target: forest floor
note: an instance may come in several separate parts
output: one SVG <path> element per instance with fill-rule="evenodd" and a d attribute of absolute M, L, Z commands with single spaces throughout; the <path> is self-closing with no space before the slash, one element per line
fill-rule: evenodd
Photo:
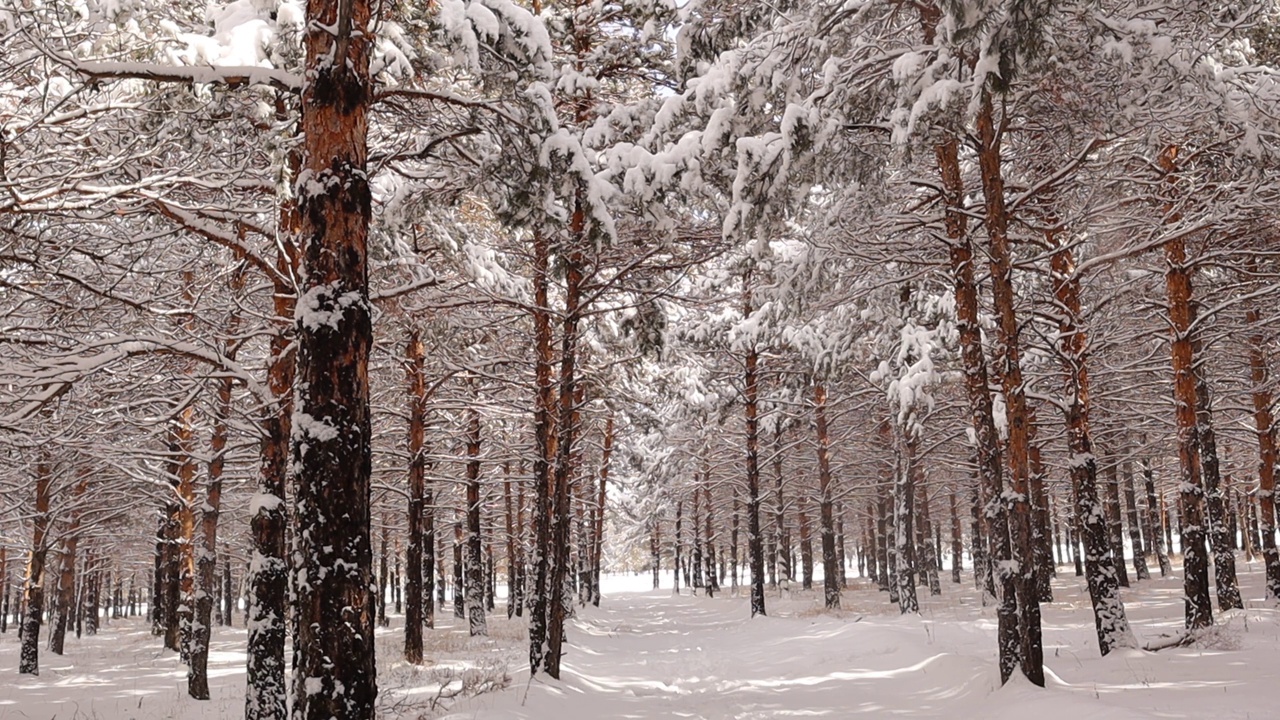
<path fill-rule="evenodd" d="M 862 580 L 851 580 L 840 612 L 822 612 L 819 593 L 769 591 L 767 617 L 750 619 L 747 599 L 726 592 L 714 599 L 647 590 L 649 575 L 612 577 L 601 608 L 581 608 L 571 625 L 562 681 L 528 678 L 523 620 L 508 620 L 500 603 L 487 638 L 467 638 L 465 626 L 447 615 L 426 635 L 429 664 L 419 669 L 399 661 L 401 617 L 379 632 L 380 717 L 515 720 L 706 718 L 905 717 L 991 720 L 1280 719 L 1276 658 L 1280 656 L 1280 611 L 1264 607 L 1260 563 L 1238 563 L 1247 609 L 1218 615 L 1218 624 L 1198 646 L 1150 652 L 1127 649 L 1099 658 L 1085 583 L 1067 570 L 1054 582 L 1055 602 L 1044 606 L 1046 689 L 1016 680 L 1000 689 L 995 665 L 994 608 L 983 608 L 968 576 L 960 587 L 944 579 L 942 596 L 931 598 L 923 587 L 921 615 L 905 617 Z M 93 637 L 69 638 L 62 658 L 42 650 L 40 677 L 16 676 L 18 639 L 12 630 L 0 638 L 0 668 L 11 675 L 0 686 L 0 718 L 76 719 L 231 718 L 242 716 L 244 630 L 217 627 L 209 665 L 213 700 L 202 703 L 185 698 L 185 672 L 174 653 L 164 652 L 141 620 L 117 620 Z M 1177 575 L 1138 583 L 1122 594 L 1139 642 L 1156 642 L 1182 628 L 1181 580 Z"/>

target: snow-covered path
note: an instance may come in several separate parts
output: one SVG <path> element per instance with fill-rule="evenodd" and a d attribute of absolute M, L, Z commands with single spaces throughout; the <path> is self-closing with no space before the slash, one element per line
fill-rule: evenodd
<path fill-rule="evenodd" d="M 1143 718 L 1249 718 L 1253 720 L 1280 719 L 1280 691 L 1274 683 L 1280 633 L 1275 610 L 1257 608 L 1220 616 L 1220 636 L 1211 649 L 1125 650 L 1099 658 L 1083 583 L 1068 575 L 1055 583 L 1058 602 L 1045 607 L 1047 690 L 1016 681 L 1001 690 L 995 666 L 993 613 L 967 588 L 947 584 L 943 598 L 924 597 L 921 616 L 899 616 L 877 591 L 857 582 L 845 596 L 845 610 L 835 614 L 816 612 L 812 593 L 783 600 L 770 593 L 771 617 L 750 619 L 744 598 L 673 597 L 667 590 L 613 596 L 602 608 L 580 611 L 572 630 L 561 683 L 519 674 L 512 688 L 472 699 L 450 718 L 565 720 L 573 719 L 730 718 L 737 720 L 807 717 L 895 717 L 1033 720 L 1125 720 Z M 1181 626 L 1180 578 L 1145 581 L 1125 598 L 1138 635 L 1149 640 Z M 1257 572 L 1244 576 L 1247 598 L 1259 596 Z"/>
<path fill-rule="evenodd" d="M 1100 659 L 1083 581 L 1067 572 L 1055 582 L 1055 602 L 1043 608 L 1049 688 L 1041 690 L 1019 681 L 1000 689 L 995 667 L 994 612 L 982 606 L 970 583 L 944 584 L 941 598 L 922 593 L 922 614 L 903 618 L 880 592 L 855 579 L 844 595 L 844 611 L 820 612 L 817 593 L 768 594 L 769 616 L 752 619 L 744 597 L 672 596 L 670 589 L 647 590 L 647 577 L 613 577 L 601 608 L 581 608 L 571 625 L 562 681 L 528 677 L 523 619 L 507 620 L 502 609 L 490 620 L 490 638 L 468 638 L 463 625 L 446 614 L 426 637 L 429 663 L 420 669 L 399 661 L 402 617 L 379 631 L 380 717 L 417 719 L 446 716 L 453 720 L 659 720 L 669 718 L 756 720 L 792 718 L 902 717 L 971 720 L 1152 720 L 1156 718 L 1280 720 L 1280 618 L 1262 602 L 1260 566 L 1240 563 L 1242 588 L 1251 608 L 1220 615 L 1218 628 L 1206 647 L 1147 652 L 1126 649 Z M 175 654 L 162 651 L 142 619 L 115 621 L 94 638 L 69 639 L 67 656 L 58 657 L 42 651 L 42 676 L 16 676 L 17 638 L 13 631 L 0 636 L 0 719 L 70 719 L 234 718 L 243 715 L 244 629 L 217 628 L 210 665 L 213 701 L 197 702 L 185 697 L 185 671 Z M 1148 641 L 1181 628 L 1180 577 L 1143 581 L 1123 595 L 1138 637 Z M 503 689 L 433 705 L 442 682 L 452 690 L 469 677 L 472 685 L 511 676 Z"/>

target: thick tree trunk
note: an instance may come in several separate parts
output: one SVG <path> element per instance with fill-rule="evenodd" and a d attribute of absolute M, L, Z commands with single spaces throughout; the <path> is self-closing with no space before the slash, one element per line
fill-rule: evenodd
<path fill-rule="evenodd" d="M 1256 308 L 1249 308 L 1245 317 L 1252 331 L 1249 338 L 1249 352 L 1251 391 L 1259 453 L 1257 506 L 1260 545 L 1265 567 L 1266 585 L 1266 598 L 1272 602 L 1280 602 L 1280 553 L 1276 546 L 1275 473 L 1277 461 L 1276 432 L 1272 410 L 1273 396 L 1270 383 L 1270 374 L 1260 313 Z"/>
<path fill-rule="evenodd" d="M 1106 655 L 1116 648 L 1136 646 L 1120 596 L 1116 566 L 1104 513 L 1097 491 L 1097 460 L 1093 450 L 1090 420 L 1091 397 L 1090 382 L 1087 368 L 1088 336 L 1081 320 L 1080 282 L 1070 244 L 1062 242 L 1056 231 L 1047 234 L 1047 239 L 1054 250 L 1051 260 L 1051 278 L 1057 306 L 1059 349 L 1064 375 L 1064 390 L 1069 470 L 1074 498 L 1073 535 L 1084 542 L 1084 572 L 1088 585 L 1101 654 Z M 1080 561 L 1076 542 L 1073 538 L 1072 549 L 1079 574 Z"/>
<path fill-rule="evenodd" d="M 1234 533 L 1230 528 L 1229 511 L 1225 504 L 1212 412 L 1211 396 L 1206 375 L 1208 370 L 1198 361 L 1195 367 L 1196 414 L 1199 433 L 1200 453 L 1209 525 L 1209 542 L 1212 552 L 1216 594 L 1220 611 L 1244 608 L 1238 585 L 1234 553 Z M 1202 356 L 1201 343 L 1195 340 L 1193 347 L 1196 357 Z M 1193 330 L 1193 336 L 1199 333 Z"/>
<path fill-rule="evenodd" d="M 552 371 L 552 351 L 553 333 L 548 293 L 550 278 L 549 239 L 543 232 L 534 231 L 534 291 L 535 375 L 536 389 L 534 415 L 535 445 L 534 463 L 533 534 L 531 565 L 533 569 L 533 587 L 530 599 L 530 667 L 533 674 L 541 670 L 548 653 L 549 585 L 552 576 L 553 550 L 553 524 L 552 520 L 554 487 L 552 464 L 556 451 L 555 412 L 555 388 Z"/>
<path fill-rule="evenodd" d="M 813 383 L 815 428 L 816 433 L 820 502 L 821 542 L 824 579 L 824 600 L 826 609 L 839 609 L 841 582 L 844 572 L 836 551 L 836 541 L 833 524 L 834 492 L 829 453 L 829 432 L 826 414 L 827 392 L 824 384 L 819 381 Z"/>
<path fill-rule="evenodd" d="M 1017 581 L 1012 572 L 1013 552 L 1009 530 L 1009 514 L 1003 502 L 1003 474 L 999 438 L 995 426 L 978 314 L 978 300 L 973 253 L 966 227 L 966 210 L 958 154 L 958 141 L 952 138 L 936 146 L 935 153 L 941 175 L 946 209 L 945 220 L 950 247 L 950 261 L 956 301 L 957 329 L 959 334 L 966 389 L 976 441 L 978 475 L 985 512 L 990 554 L 983 563 L 998 571 L 998 580 L 993 578 L 992 583 L 999 586 L 997 613 L 999 664 L 1002 683 L 1007 681 L 1016 667 L 1025 664 L 1018 615 Z M 999 173 L 999 149 L 994 137 L 989 98 L 984 96 L 984 110 L 980 124 L 985 152 L 981 153 L 984 179 L 991 174 L 995 186 L 986 194 L 1003 202 L 1003 188 Z"/>
<path fill-rule="evenodd" d="M 570 576 L 571 522 L 570 491 L 574 476 L 572 460 L 577 429 L 577 357 L 578 329 L 583 280 L 583 257 L 576 250 L 565 262 L 565 310 L 562 321 L 555 455 L 551 501 L 552 519 L 551 549 L 554 553 L 548 585 L 547 612 L 547 652 L 543 666 L 548 675 L 556 679 L 560 678 L 568 600 L 572 597 L 566 592 Z M 571 234 L 576 238 L 581 238 L 584 220 L 582 202 L 579 198 L 571 223 Z"/>
<path fill-rule="evenodd" d="M 303 242 L 303 281 L 298 302 L 296 401 L 292 454 L 297 481 L 297 552 L 303 566 L 297 569 L 299 672 L 302 691 L 295 699 L 301 720 L 373 718 L 377 694 L 373 608 L 369 607 L 372 573 L 370 494 L 371 440 L 368 364 L 372 335 L 367 266 L 371 197 L 366 170 L 368 123 L 372 86 L 369 71 L 373 25 L 369 0 L 314 0 L 307 5 L 305 40 L 307 80 L 302 96 L 303 168 L 296 184 Z"/>
<path fill-rule="evenodd" d="M 1171 335 L 1171 361 L 1174 378 L 1174 399 L 1178 451 L 1181 473 L 1179 487 L 1179 522 L 1184 571 L 1185 626 L 1192 631 L 1213 624 L 1208 577 L 1208 556 L 1205 544 L 1204 489 L 1201 472 L 1199 427 L 1197 417 L 1197 394 L 1192 332 L 1193 323 L 1191 273 L 1184 238 L 1178 236 L 1163 245 L 1167 267 L 1165 280 Z M 1179 148 L 1170 145 L 1157 159 L 1168 184 L 1176 183 L 1176 159 Z M 1176 223 L 1177 215 L 1165 219 Z"/>
<path fill-rule="evenodd" d="M 293 322 L 296 306 L 295 288 L 283 281 L 277 281 L 273 289 L 273 311 L 278 326 L 271 338 L 267 368 L 267 385 L 275 406 L 267 408 L 261 424 L 259 452 L 260 474 L 257 492 L 250 504 L 250 525 L 254 549 L 243 579 L 247 641 L 245 720 L 282 720 L 286 717 L 285 652 L 285 624 L 289 566 L 286 555 L 286 493 L 292 426 L 294 365 L 292 333 L 287 329 Z M 299 258 L 295 239 L 302 223 L 294 201 L 286 200 L 279 211 L 276 266 L 279 276 L 289 278 L 297 275 Z M 287 164 L 291 173 L 297 173 L 300 158 L 296 152 L 289 152 Z M 289 116 L 282 99 L 277 100 L 276 116 L 283 124 Z"/>
<path fill-rule="evenodd" d="M 1010 474 L 1010 492 L 1000 496 L 1008 503 L 1010 536 L 1016 567 L 1000 563 L 1001 572 L 1015 572 L 1018 576 L 1013 583 L 1017 598 L 1021 647 L 1020 667 L 1033 685 L 1044 686 L 1040 610 L 1035 585 L 1035 560 L 1029 486 L 1029 419 L 1020 361 L 1021 353 L 1013 283 L 1012 259 L 1007 229 L 1009 217 L 1005 204 L 1001 150 L 1004 119 L 1001 128 L 996 129 L 991 91 L 984 89 L 977 124 L 980 144 L 978 153 L 985 208 L 984 223 L 987 230 L 993 303 L 997 321 L 995 356 L 998 366 L 998 374 L 1005 396 L 1006 424 L 1008 431 L 1006 464 Z"/>
<path fill-rule="evenodd" d="M 485 584 L 482 529 L 481 524 L 481 504 L 480 481 L 481 420 L 476 398 L 469 413 L 467 441 L 466 491 L 467 511 L 467 537 L 465 567 L 465 590 L 470 636 L 488 636 L 485 612 L 484 588 Z"/>
<path fill-rule="evenodd" d="M 893 539 L 894 559 L 897 575 L 898 603 L 901 613 L 918 613 L 919 609 L 916 593 L 916 551 L 915 512 L 916 490 L 915 486 L 917 441 L 911 427 L 895 426 L 897 430 L 897 455 L 893 491 Z"/>
<path fill-rule="evenodd" d="M 45 568 L 50 520 L 49 512 L 52 476 L 51 459 L 42 448 L 36 464 L 35 493 L 35 513 L 32 521 L 33 535 L 28 570 L 24 609 L 22 615 L 19 674 L 39 675 L 38 638 L 44 607 Z"/>

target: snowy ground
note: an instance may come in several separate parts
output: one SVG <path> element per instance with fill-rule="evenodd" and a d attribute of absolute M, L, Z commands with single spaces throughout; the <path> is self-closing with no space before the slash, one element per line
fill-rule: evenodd
<path fill-rule="evenodd" d="M 396 626 L 380 632 L 379 679 L 383 717 L 515 720 L 694 718 L 897 717 L 1044 720 L 1112 720 L 1146 718 L 1280 719 L 1276 664 L 1280 654 L 1280 616 L 1262 605 L 1260 564 L 1240 564 L 1241 579 L 1249 610 L 1219 616 L 1219 628 L 1203 646 L 1150 652 L 1130 650 L 1099 658 L 1083 582 L 1068 572 L 1055 583 L 1056 602 L 1045 607 L 1044 624 L 1049 687 L 1043 690 L 1016 682 L 1000 690 L 995 669 L 994 613 L 981 607 L 970 585 L 945 584 L 942 598 L 922 597 L 922 615 L 902 618 L 881 594 L 853 580 L 841 613 L 822 613 L 814 593 L 768 594 L 770 617 L 750 619 L 744 597 L 672 597 L 670 590 L 648 591 L 648 576 L 612 578 L 602 607 L 581 609 L 572 624 L 562 683 L 527 676 L 523 624 L 507 620 L 501 606 L 489 639 L 472 639 L 449 617 L 427 634 L 430 665 L 419 670 L 397 661 L 401 633 Z M 139 621 L 118 621 L 94 638 L 68 639 L 67 655 L 60 658 L 43 651 L 40 678 L 16 676 L 17 640 L 13 631 L 0 638 L 0 665 L 11 675 L 0 688 L 0 718 L 228 718 L 241 716 L 244 631 L 219 628 L 209 666 L 214 699 L 203 704 L 185 698 L 185 671 Z M 1180 578 L 1145 581 L 1123 595 L 1139 639 L 1149 642 L 1181 628 Z"/>

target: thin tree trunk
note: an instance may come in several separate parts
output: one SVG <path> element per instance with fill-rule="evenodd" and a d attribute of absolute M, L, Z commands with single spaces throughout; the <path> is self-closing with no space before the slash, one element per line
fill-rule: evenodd
<path fill-rule="evenodd" d="M 827 391 L 824 384 L 818 381 L 813 383 L 815 428 L 816 432 L 820 502 L 821 542 L 824 579 L 824 600 L 826 609 L 838 609 L 840 605 L 840 581 L 844 571 L 836 552 L 836 541 L 833 524 L 833 486 L 829 454 L 829 433 L 826 414 Z"/>
<path fill-rule="evenodd" d="M 207 666 L 212 627 L 212 615 L 217 589 L 217 546 L 223 478 L 229 434 L 229 421 L 232 408 L 233 378 L 227 377 L 219 380 L 213 429 L 210 442 L 211 455 L 208 467 L 208 482 L 205 502 L 201 507 L 201 546 L 196 556 L 195 594 L 188 677 L 188 692 L 192 698 L 204 700 L 210 699 Z M 228 320 L 227 333 L 228 343 L 223 353 L 232 360 L 236 359 L 239 341 L 235 339 L 240 331 L 240 320 L 238 312 L 233 312 Z M 243 291 L 245 280 L 243 269 L 235 269 L 230 284 L 234 296 L 238 298 Z"/>
<path fill-rule="evenodd" d="M 1117 464 L 1113 462 L 1108 464 L 1106 472 L 1107 477 L 1105 487 L 1107 496 L 1106 505 L 1108 535 L 1113 554 L 1117 577 L 1121 587 L 1130 587 L 1124 556 L 1123 531 L 1121 512 L 1118 469 Z"/>
<path fill-rule="evenodd" d="M 565 623 L 569 598 L 566 592 L 570 569 L 571 512 L 570 491 L 574 476 L 572 463 L 577 427 L 576 401 L 578 328 L 583 281 L 583 257 L 576 249 L 566 260 L 565 275 L 565 309 L 562 321 L 558 407 L 559 414 L 556 420 L 556 440 L 553 479 L 551 548 L 555 555 L 550 569 L 547 628 L 547 651 L 543 668 L 553 679 L 559 679 L 565 638 Z M 582 199 L 577 198 L 569 232 L 575 237 L 581 238 L 585 221 Z"/>
<path fill-rule="evenodd" d="M 759 355 L 754 343 L 747 346 L 744 367 L 744 407 L 746 438 L 746 450 L 745 465 L 747 485 L 748 551 L 752 586 L 750 602 L 751 616 L 766 615 L 764 592 L 764 558 L 760 519 L 759 435 L 758 406 L 759 391 L 757 374 Z M 750 317 L 752 312 L 751 275 L 748 270 L 743 277 L 743 317 Z M 779 477 L 779 498 L 781 494 L 781 482 Z"/>
<path fill-rule="evenodd" d="M 424 558 L 423 518 L 425 497 L 425 420 L 427 393 L 424 371 L 425 349 L 418 328 L 409 331 L 406 347 L 406 371 L 409 388 L 409 423 L 407 448 L 409 456 L 409 496 L 407 526 L 408 530 L 406 568 L 406 600 L 404 653 L 406 662 L 419 665 L 424 659 L 423 635 L 424 617 L 424 603 L 430 602 L 429 593 L 425 599 L 423 594 Z"/>
<path fill-rule="evenodd" d="M 1124 485 L 1124 496 L 1130 541 L 1133 551 L 1133 560 L 1136 580 L 1150 579 L 1150 574 L 1146 563 L 1145 550 L 1140 529 L 1140 523 L 1137 505 L 1132 464 L 1131 460 L 1124 460 L 1122 472 Z"/>
<path fill-rule="evenodd" d="M 591 603 L 598 608 L 601 598 L 601 590 L 600 586 L 607 493 L 606 489 L 610 470 L 610 464 L 614 440 L 614 419 L 611 414 L 606 421 L 594 513 L 594 527 L 592 535 L 593 546 L 591 554 Z"/>
<path fill-rule="evenodd" d="M 1116 648 L 1136 646 L 1119 593 L 1119 581 L 1103 509 L 1097 492 L 1097 460 L 1093 450 L 1090 420 L 1091 393 L 1087 362 L 1089 344 L 1087 333 L 1081 322 L 1080 280 L 1070 245 L 1053 232 L 1046 237 L 1054 251 L 1051 260 L 1051 274 L 1055 299 L 1057 303 L 1059 350 L 1064 372 L 1064 390 L 1069 468 L 1074 498 L 1073 535 L 1084 543 L 1084 572 L 1087 580 L 1101 654 L 1106 655 Z M 1080 563 L 1075 539 L 1072 546 L 1078 569 Z"/>
<path fill-rule="evenodd" d="M 475 397 L 469 412 L 467 443 L 466 490 L 467 512 L 467 532 L 465 592 L 470 636 L 488 636 L 485 614 L 483 540 L 482 536 L 480 479 L 481 421 L 478 405 L 479 399 Z"/>
<path fill-rule="evenodd" d="M 949 505 L 951 524 L 951 572 L 953 584 L 960 584 L 963 565 L 963 534 L 961 521 L 958 512 L 958 505 L 957 490 L 953 487 L 949 495 Z"/>

